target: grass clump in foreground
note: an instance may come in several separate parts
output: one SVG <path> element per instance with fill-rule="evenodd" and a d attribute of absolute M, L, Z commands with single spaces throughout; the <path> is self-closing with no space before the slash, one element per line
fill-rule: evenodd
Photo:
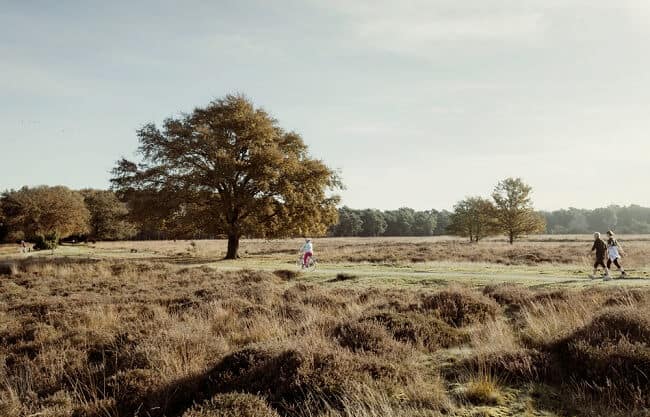
<path fill-rule="evenodd" d="M 182 417 L 281 417 L 273 409 L 269 407 L 265 401 L 259 397 L 251 394 L 229 393 L 231 394 L 216 394 L 213 398 L 193 407 L 184 413 Z"/>
<path fill-rule="evenodd" d="M 208 268 L 181 268 L 163 263 L 91 261 L 26 261 L 16 262 L 16 272 L 0 279 L 0 416 L 21 417 L 25 415 L 107 417 L 140 415 L 187 417 L 222 416 L 418 416 L 469 415 L 481 407 L 518 408 L 512 392 L 537 383 L 563 400 L 551 403 L 535 402 L 537 409 L 560 415 L 637 415 L 650 406 L 647 390 L 648 383 L 649 297 L 642 291 L 609 291 L 541 292 L 513 286 L 481 289 L 452 287 L 436 290 L 338 288 L 330 284 L 309 285 L 278 274 L 254 271 L 217 272 Z"/>

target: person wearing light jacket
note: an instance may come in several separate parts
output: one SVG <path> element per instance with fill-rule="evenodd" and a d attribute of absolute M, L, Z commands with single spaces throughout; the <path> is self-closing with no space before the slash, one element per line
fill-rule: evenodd
<path fill-rule="evenodd" d="M 621 277 L 625 277 L 627 275 L 620 263 L 620 261 L 623 250 L 616 238 L 614 232 L 610 230 L 607 232 L 608 238 L 607 243 L 608 255 L 607 264 L 607 268 L 610 269 L 612 263 L 618 268 L 621 273 Z"/>
<path fill-rule="evenodd" d="M 303 245 L 301 249 L 301 253 L 303 254 L 303 263 L 302 267 L 304 268 L 307 267 L 309 259 L 314 256 L 313 255 L 313 245 L 311 239 L 306 239 L 305 244 Z"/>

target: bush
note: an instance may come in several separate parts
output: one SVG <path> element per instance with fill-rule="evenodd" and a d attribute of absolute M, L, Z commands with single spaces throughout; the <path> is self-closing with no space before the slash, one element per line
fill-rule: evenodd
<path fill-rule="evenodd" d="M 469 342 L 469 338 L 467 334 L 460 331 L 459 329 L 452 327 L 438 318 L 416 312 L 411 312 L 401 313 L 388 311 L 368 315 L 361 320 L 377 322 L 386 328 L 396 340 L 422 347 L 430 351 L 434 351 L 440 348 L 447 348 L 460 345 Z"/>
<path fill-rule="evenodd" d="M 334 282 L 338 282 L 352 280 L 356 278 L 356 275 L 351 274 L 347 273 L 338 273 L 335 278 L 330 281 Z"/>
<path fill-rule="evenodd" d="M 371 377 L 381 378 L 392 373 L 390 367 L 372 366 L 362 360 L 354 361 L 339 352 L 328 351 L 306 352 L 295 349 L 277 350 L 265 348 L 245 348 L 226 356 L 210 373 L 209 379 L 213 392 L 244 392 L 265 397 L 274 408 L 284 415 L 293 415 L 299 412 L 312 412 L 316 415 L 326 407 L 340 408 L 342 400 L 354 382 L 366 381 Z"/>
<path fill-rule="evenodd" d="M 18 268 L 16 264 L 12 262 L 2 262 L 4 263 L 0 263 L 0 275 L 6 275 L 10 276 L 17 275 L 19 272 Z"/>
<path fill-rule="evenodd" d="M 484 370 L 489 370 L 492 374 L 509 382 L 536 382 L 550 376 L 552 367 L 550 354 L 531 349 L 522 349 L 512 352 L 497 352 L 486 355 L 480 355 L 469 358 L 460 362 L 452 371 L 449 375 L 458 374 L 469 369 L 470 371 L 477 372 Z"/>
<path fill-rule="evenodd" d="M 294 404 L 300 402 L 303 389 L 303 380 L 301 376 L 308 366 L 306 356 L 295 350 L 288 350 L 277 352 L 271 350 L 258 348 L 245 348 L 226 356 L 213 370 L 210 374 L 210 380 L 217 392 L 227 392 L 238 391 L 267 396 L 271 402 L 277 404 L 285 402 Z"/>
<path fill-rule="evenodd" d="M 394 349 L 394 342 L 383 327 L 376 323 L 368 322 L 357 323 L 353 322 L 351 323 L 342 323 L 335 327 L 333 332 L 333 336 L 341 346 L 349 349 L 354 352 L 362 352 L 385 353 Z"/>
<path fill-rule="evenodd" d="M 272 273 L 276 276 L 284 280 L 288 281 L 293 280 L 299 277 L 301 272 L 289 270 L 276 270 Z"/>
<path fill-rule="evenodd" d="M 280 417 L 263 399 L 251 394 L 239 393 L 229 393 L 227 394 L 219 394 L 199 405 L 196 405 L 184 413 L 182 417 Z"/>
<path fill-rule="evenodd" d="M 161 376 L 158 372 L 148 369 L 132 369 L 127 371 L 119 372 L 109 380 L 108 388 L 113 391 L 118 410 L 120 415 L 133 415 L 133 410 L 138 410 L 144 415 L 155 417 L 170 415 L 179 415 L 180 411 L 190 406 L 196 398 L 206 398 L 205 393 L 200 389 L 205 387 L 204 375 L 195 375 L 175 380 L 170 383 L 161 382 Z"/>
<path fill-rule="evenodd" d="M 491 285 L 484 287 L 483 294 L 492 298 L 500 305 L 518 309 L 522 307 L 529 306 L 536 302 L 565 301 L 569 299 L 569 294 L 565 289 L 561 289 L 548 291 L 535 291 L 523 286 L 514 284 L 504 283 L 505 284 Z"/>
<path fill-rule="evenodd" d="M 605 311 L 596 316 L 590 323 L 578 329 L 554 347 L 562 362 L 563 368 L 572 378 L 582 384 L 585 389 L 599 395 L 607 393 L 610 401 L 614 398 L 620 401 L 620 406 L 635 406 L 646 407 L 650 406 L 650 392 L 646 389 L 650 383 L 650 319 L 643 313 L 632 308 L 617 308 Z"/>
<path fill-rule="evenodd" d="M 466 291 L 457 291 L 446 290 L 430 295 L 424 296 L 422 300 L 422 308 L 427 311 L 433 312 L 444 321 L 449 324 L 458 327 L 484 322 L 495 317 L 498 310 L 497 304 L 492 300 L 483 296 Z"/>
<path fill-rule="evenodd" d="M 49 250 L 56 249 L 59 243 L 59 238 L 58 234 L 50 234 L 46 235 L 39 235 L 35 237 L 34 249 L 41 250 Z"/>

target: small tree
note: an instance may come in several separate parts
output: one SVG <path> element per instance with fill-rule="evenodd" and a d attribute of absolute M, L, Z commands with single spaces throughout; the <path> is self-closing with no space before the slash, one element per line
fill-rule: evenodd
<path fill-rule="evenodd" d="M 69 236 L 87 233 L 89 229 L 89 222 L 90 214 L 84 203 L 82 195 L 63 186 L 48 187 L 47 185 L 33 188 L 24 187 L 19 190 L 5 192 L 2 197 L 2 206 L 10 233 L 16 236 L 21 235 L 27 239 L 36 241 L 36 247 L 40 249 L 47 249 L 55 247 L 60 239 Z"/>
<path fill-rule="evenodd" d="M 535 211 L 532 206 L 532 201 L 530 195 L 532 187 L 526 184 L 519 178 L 508 178 L 498 183 L 492 195 L 496 206 L 496 217 L 500 229 L 506 233 L 511 244 L 517 238 L 527 234 L 544 232 L 545 228 L 545 221 L 544 217 Z"/>
<path fill-rule="evenodd" d="M 125 203 L 119 201 L 114 192 L 106 190 L 100 190 L 86 189 L 80 191 L 84 198 L 85 203 L 90 213 L 90 237 L 97 240 L 120 240 L 129 238 L 135 235 L 137 232 L 135 225 L 127 221 L 129 212 Z"/>
<path fill-rule="evenodd" d="M 469 197 L 457 203 L 454 207 L 454 211 L 449 217 L 449 222 L 448 231 L 453 234 L 458 236 L 469 237 L 470 242 L 476 242 L 485 237 L 498 233 L 498 228 L 496 218 L 495 208 L 491 201 L 480 197 Z"/>
<path fill-rule="evenodd" d="M 260 237 L 281 237 L 295 235 L 320 235 L 325 233 L 330 225 L 336 222 L 338 197 L 327 196 L 327 191 L 341 187 L 338 176 L 321 161 L 310 157 L 302 139 L 297 133 L 284 131 L 266 111 L 254 107 L 252 102 L 240 95 L 228 95 L 188 114 L 166 120 L 161 131 L 153 124 L 147 124 L 137 132 L 140 143 L 138 151 L 143 161 L 138 164 L 122 159 L 114 170 L 113 186 L 120 198 L 128 202 L 134 216 L 142 219 L 153 218 L 164 227 L 184 233 L 202 232 L 214 235 L 226 234 L 228 238 L 227 259 L 238 258 L 239 239 L 243 236 Z"/>

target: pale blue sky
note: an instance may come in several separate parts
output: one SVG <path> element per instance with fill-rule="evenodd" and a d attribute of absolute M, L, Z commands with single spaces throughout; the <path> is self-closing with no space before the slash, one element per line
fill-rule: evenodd
<path fill-rule="evenodd" d="M 650 135 L 650 2 L 643 0 L 503 0 L 423 1 L 339 0 L 96 2 L 0 0 L 0 189 L 39 184 L 62 184 L 72 187 L 107 187 L 111 168 L 122 155 L 131 158 L 137 145 L 135 131 L 142 124 L 193 109 L 229 92 L 243 92 L 279 119 L 283 127 L 301 132 L 313 155 L 340 169 L 348 189 L 342 193 L 344 204 L 359 208 L 448 208 L 467 195 L 488 195 L 497 181 L 507 176 L 521 176 L 534 187 L 537 208 L 600 207 L 612 203 L 650 205 Z"/>

